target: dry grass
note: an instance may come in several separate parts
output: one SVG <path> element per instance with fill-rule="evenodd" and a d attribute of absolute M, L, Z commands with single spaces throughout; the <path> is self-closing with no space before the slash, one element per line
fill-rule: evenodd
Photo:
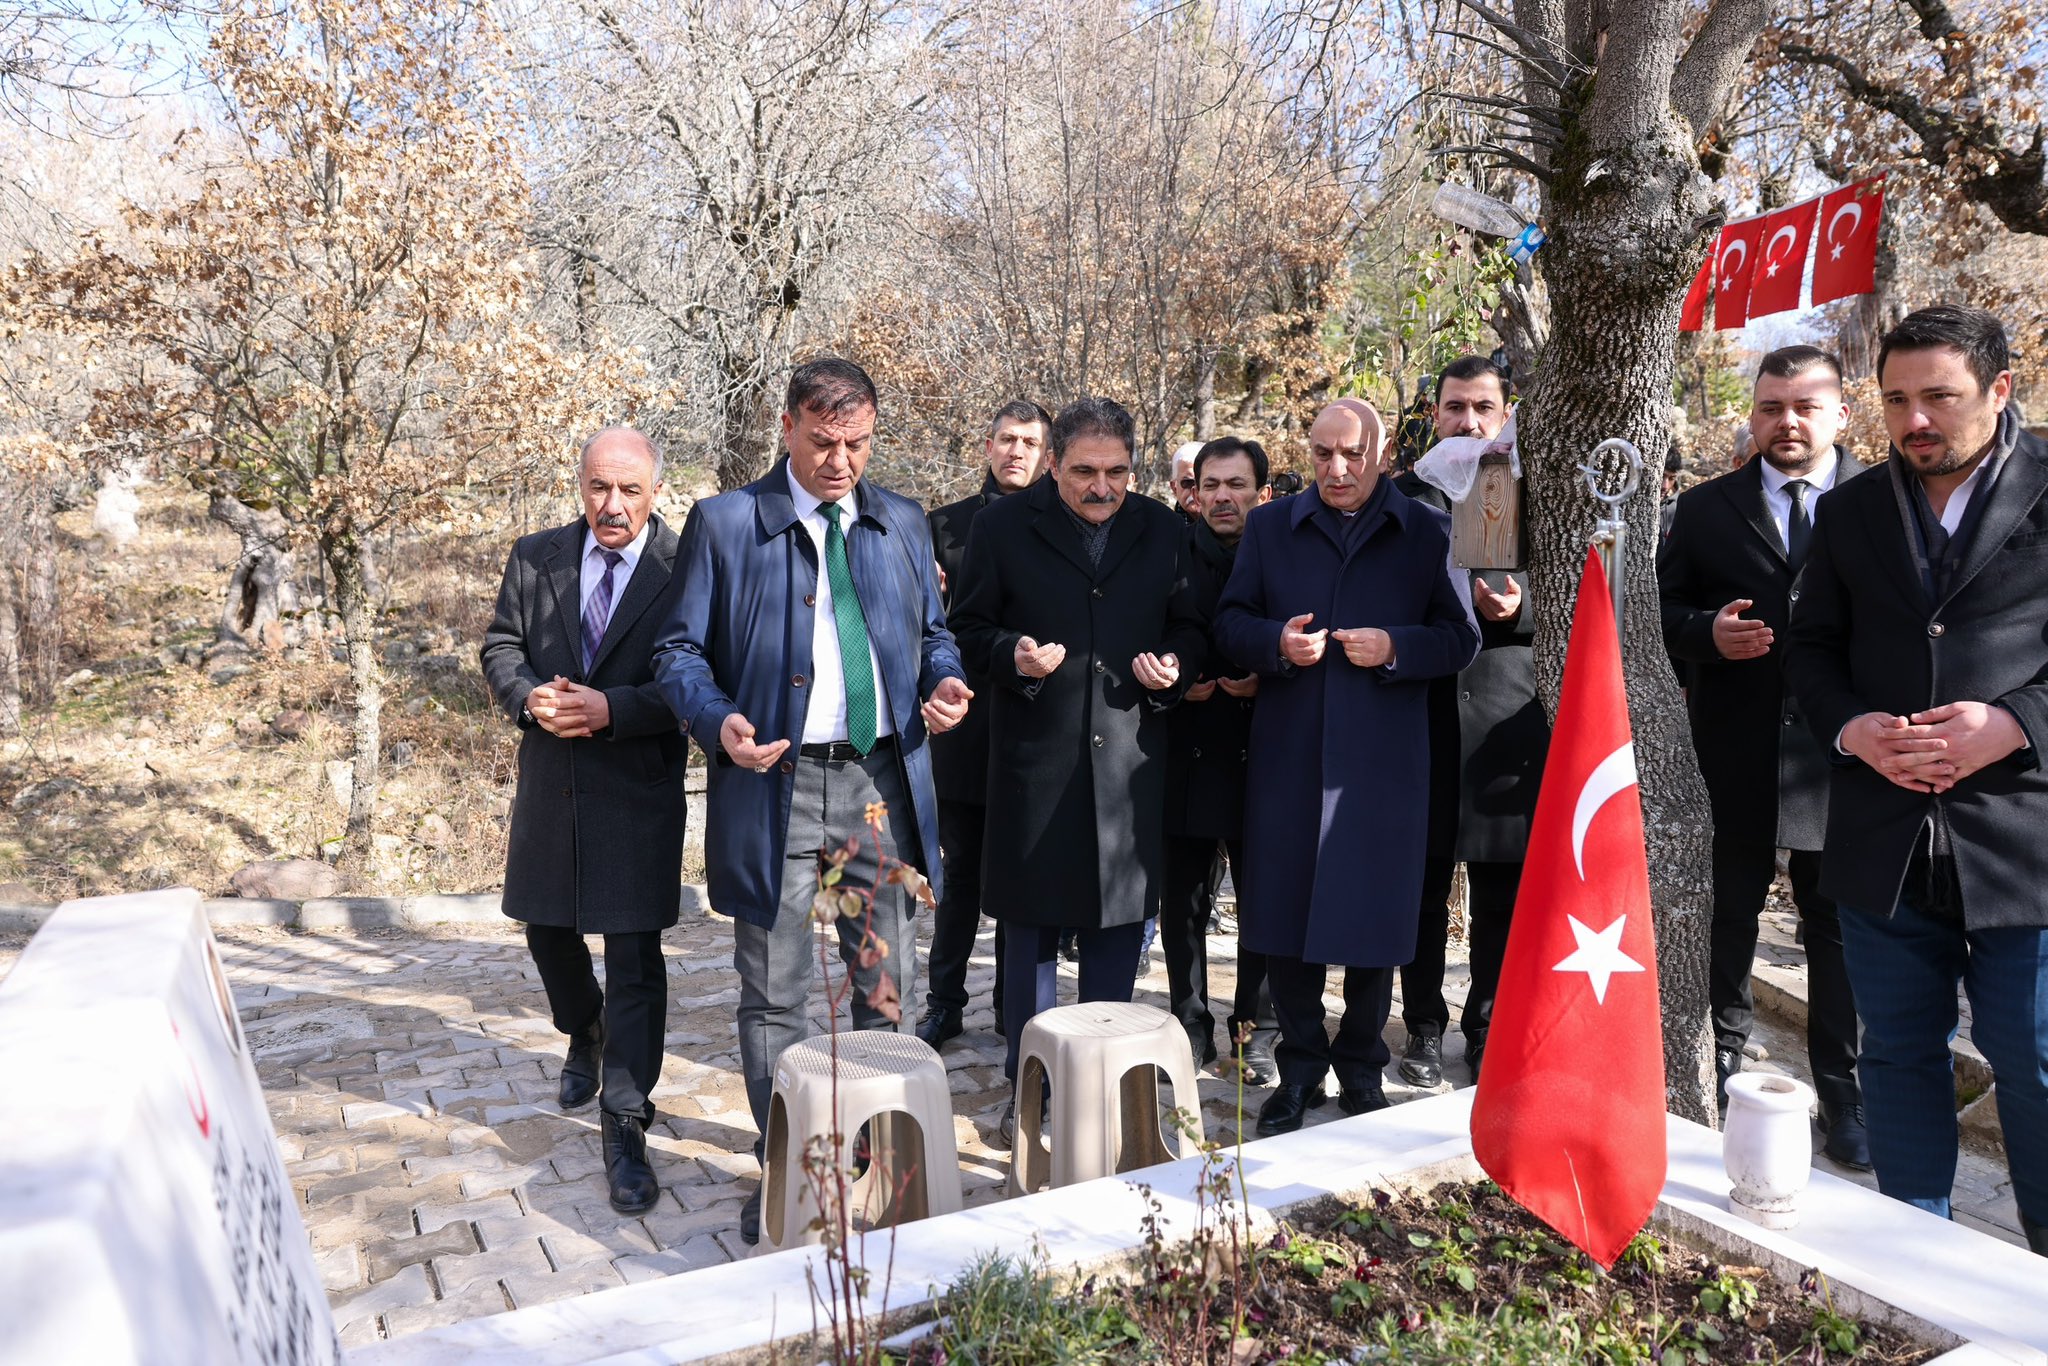
<path fill-rule="evenodd" d="M 162 651 L 208 642 L 236 545 L 233 534 L 206 519 L 204 499 L 183 488 L 144 490 L 140 539 L 116 557 L 91 540 L 89 510 L 62 517 L 66 673 L 90 668 L 97 676 L 65 691 L 54 708 L 33 714 L 23 736 L 0 743 L 0 880 L 44 900 L 181 883 L 219 894 L 237 868 L 260 858 L 313 857 L 342 831 L 345 812 L 328 783 L 327 763 L 348 758 L 351 715 L 343 667 L 315 649 L 298 659 L 255 656 L 247 673 L 221 685 L 209 680 L 213 666 L 158 662 Z M 511 533 L 488 537 L 407 539 L 380 549 L 388 593 L 382 624 L 389 636 L 426 640 L 426 653 L 456 656 L 456 671 L 387 667 L 383 743 L 387 779 L 379 798 L 374 874 L 358 892 L 384 895 L 491 890 L 500 879 L 517 733 L 492 710 L 475 658 Z M 279 739 L 268 724 L 279 712 L 297 709 L 311 718 L 296 740 Z M 45 796 L 29 790 L 55 780 L 64 790 Z"/>

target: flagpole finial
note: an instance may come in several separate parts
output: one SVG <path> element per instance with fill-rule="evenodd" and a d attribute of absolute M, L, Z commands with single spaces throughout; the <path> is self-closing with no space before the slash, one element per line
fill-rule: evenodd
<path fill-rule="evenodd" d="M 1640 487 L 1645 465 L 1641 452 L 1634 444 L 1622 438 L 1609 438 L 1598 444 L 1583 463 L 1576 466 L 1584 478 L 1591 497 L 1604 508 L 1605 514 L 1597 522 L 1591 541 L 1598 549 L 1611 591 L 1616 622 L 1621 621 L 1625 586 L 1626 518 L 1621 509 Z M 1624 456 L 1627 462 L 1620 489 L 1610 494 L 1601 485 L 1607 471 L 1602 466 L 1602 457 L 1610 454 Z"/>

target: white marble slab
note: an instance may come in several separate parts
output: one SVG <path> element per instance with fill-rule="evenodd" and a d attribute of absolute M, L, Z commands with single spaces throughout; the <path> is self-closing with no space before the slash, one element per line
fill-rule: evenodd
<path fill-rule="evenodd" d="M 1798 1267 L 1817 1266 L 1846 1294 L 1886 1301 L 1974 1346 L 1942 1357 L 1943 1366 L 2023 1362 L 2048 1364 L 2048 1261 L 1817 1171 L 1798 1230 L 1771 1234 L 1730 1213 L 1717 1133 L 1674 1117 L 1670 1122 L 1671 1172 L 1663 1212 L 1701 1237 L 1730 1247 L 1748 1241 Z M 352 1366 L 456 1366 L 514 1362 L 655 1366 L 743 1355 L 814 1321 L 806 1274 L 817 1252 L 799 1249 L 420 1333 L 350 1353 Z M 1170 1234 L 1193 1227 L 1197 1165 L 1183 1161 L 907 1225 L 897 1233 L 888 1306 L 907 1307 L 949 1283 L 962 1265 L 995 1249 L 1028 1256 L 1040 1241 L 1056 1265 L 1083 1266 L 1129 1255 L 1139 1243 L 1145 1204 L 1134 1183 L 1150 1183 Z M 1260 1223 L 1307 1199 L 1356 1193 L 1423 1169 L 1469 1165 L 1470 1089 L 1245 1145 L 1246 1183 Z M 879 1312 L 889 1236 L 878 1233 L 867 1243 L 876 1281 L 865 1308 Z"/>

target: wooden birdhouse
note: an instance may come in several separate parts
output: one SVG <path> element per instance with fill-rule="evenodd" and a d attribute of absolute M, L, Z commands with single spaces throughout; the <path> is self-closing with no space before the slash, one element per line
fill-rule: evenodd
<path fill-rule="evenodd" d="M 1477 475 L 1467 498 L 1452 506 L 1452 550 L 1454 562 L 1462 568 L 1477 570 L 1522 569 L 1526 567 L 1522 522 L 1522 484 L 1513 474 L 1508 453 L 1488 451 L 1480 457 Z"/>

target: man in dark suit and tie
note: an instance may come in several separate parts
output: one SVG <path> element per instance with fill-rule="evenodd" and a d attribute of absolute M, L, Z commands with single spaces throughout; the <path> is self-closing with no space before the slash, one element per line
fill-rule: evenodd
<path fill-rule="evenodd" d="M 1777 850 L 1787 849 L 1794 902 L 1801 918 L 1809 967 L 1808 1048 L 1830 1158 L 1861 1170 L 1870 1165 L 1861 1092 L 1855 1073 L 1858 1039 L 1856 1006 L 1845 969 L 1837 907 L 1819 888 L 1828 798 L 1828 764 L 1785 683 L 1780 635 L 1788 625 L 1823 496 L 1859 472 L 1855 459 L 1835 442 L 1848 417 L 1839 365 L 1827 352 L 1803 344 L 1770 352 L 1760 364 L 1748 426 L 1759 442 L 1759 458 L 1682 494 L 1658 559 L 1666 649 L 1689 670 L 1688 704 L 1695 746 L 1714 812 L 1714 910 L 1710 939 L 1709 994 L 1716 1038 L 1717 1089 L 1725 1107 L 1727 1079 L 1739 1070 L 1754 1015 L 1751 980 L 1761 907 L 1775 875 Z"/>
<path fill-rule="evenodd" d="M 2048 1257 L 2048 840 L 2048 775 L 2039 760 L 2048 725 L 2048 447 L 2022 430 L 2012 405 L 2009 349 L 2002 325 L 1982 309 L 1942 305 L 1913 312 L 1882 339 L 1877 370 L 1892 451 L 1885 467 L 1830 493 L 1816 525 L 1793 616 L 1786 672 L 1817 738 L 1835 754 L 1821 890 L 1838 901 L 1847 966 L 1864 1025 L 1861 1071 L 1873 1163 L 1881 1192 L 1947 1216 L 1959 1141 L 1949 1041 L 1958 1027 L 1958 984 L 1972 1000 L 1972 1038 L 1996 1072 L 1998 1109 L 2015 1199 L 2029 1245 Z"/>
<path fill-rule="evenodd" d="M 958 725 L 972 697 L 943 617 L 924 509 L 863 479 L 878 414 L 875 384 L 857 364 L 829 356 L 797 366 L 788 385 L 782 422 L 785 457 L 753 484 L 699 502 L 691 511 L 676 558 L 683 584 L 657 646 L 655 674 L 673 712 L 714 761 L 708 778 L 707 868 L 712 909 L 734 918 L 734 957 L 741 984 L 737 1020 L 745 1085 L 755 1124 L 765 1135 L 776 1058 L 810 1034 L 809 990 L 820 969 L 812 912 L 825 854 L 859 838 L 837 888 L 874 893 L 872 934 L 887 951 L 877 962 L 863 921 L 840 916 L 835 929 L 854 987 L 851 1012 L 856 1029 L 895 1028 L 915 977 L 914 898 L 902 885 L 884 883 L 880 855 L 917 867 L 943 893 L 927 735 Z M 741 1211 L 741 1236 L 757 1242 L 761 1198 L 758 1186 Z M 882 805 L 880 840 L 868 835 L 864 813 Z"/>
<path fill-rule="evenodd" d="M 652 510 L 661 486 L 661 453 L 644 435 L 624 427 L 603 429 L 584 443 L 576 471 L 585 515 L 567 526 L 523 537 L 514 545 L 482 652 L 482 668 L 496 702 L 522 729 L 502 905 L 506 914 L 523 922 L 556 1027 L 570 1038 L 558 1096 L 565 1111 L 579 1108 L 601 1093 L 603 1145 L 611 1204 L 623 1214 L 647 1210 L 659 1195 L 643 1137 L 656 1112 L 650 1095 L 660 1076 L 667 996 L 660 932 L 678 921 L 688 745 L 652 678 L 653 643 L 674 596 L 677 537 Z M 606 986 L 600 991 L 584 935 L 603 934 Z"/>
<path fill-rule="evenodd" d="M 972 660 L 966 660 L 968 686 L 983 699 L 954 730 L 932 737 L 932 762 L 939 807 L 938 823 L 946 890 L 935 913 L 930 949 L 927 1006 L 917 1028 L 918 1037 L 934 1048 L 963 1032 L 962 1016 L 967 1004 L 966 971 L 982 916 L 981 870 L 987 797 L 989 740 L 987 676 Z M 973 495 L 933 510 L 928 519 L 941 579 L 941 596 L 949 604 L 964 563 L 970 528 L 982 510 L 996 500 L 1029 487 L 1043 473 L 1052 417 L 1035 402 L 1017 398 L 996 411 L 984 446 L 988 470 L 981 488 Z M 999 919 L 995 931 L 996 976 L 991 999 L 998 1032 L 1003 1031 L 1005 931 Z"/>

